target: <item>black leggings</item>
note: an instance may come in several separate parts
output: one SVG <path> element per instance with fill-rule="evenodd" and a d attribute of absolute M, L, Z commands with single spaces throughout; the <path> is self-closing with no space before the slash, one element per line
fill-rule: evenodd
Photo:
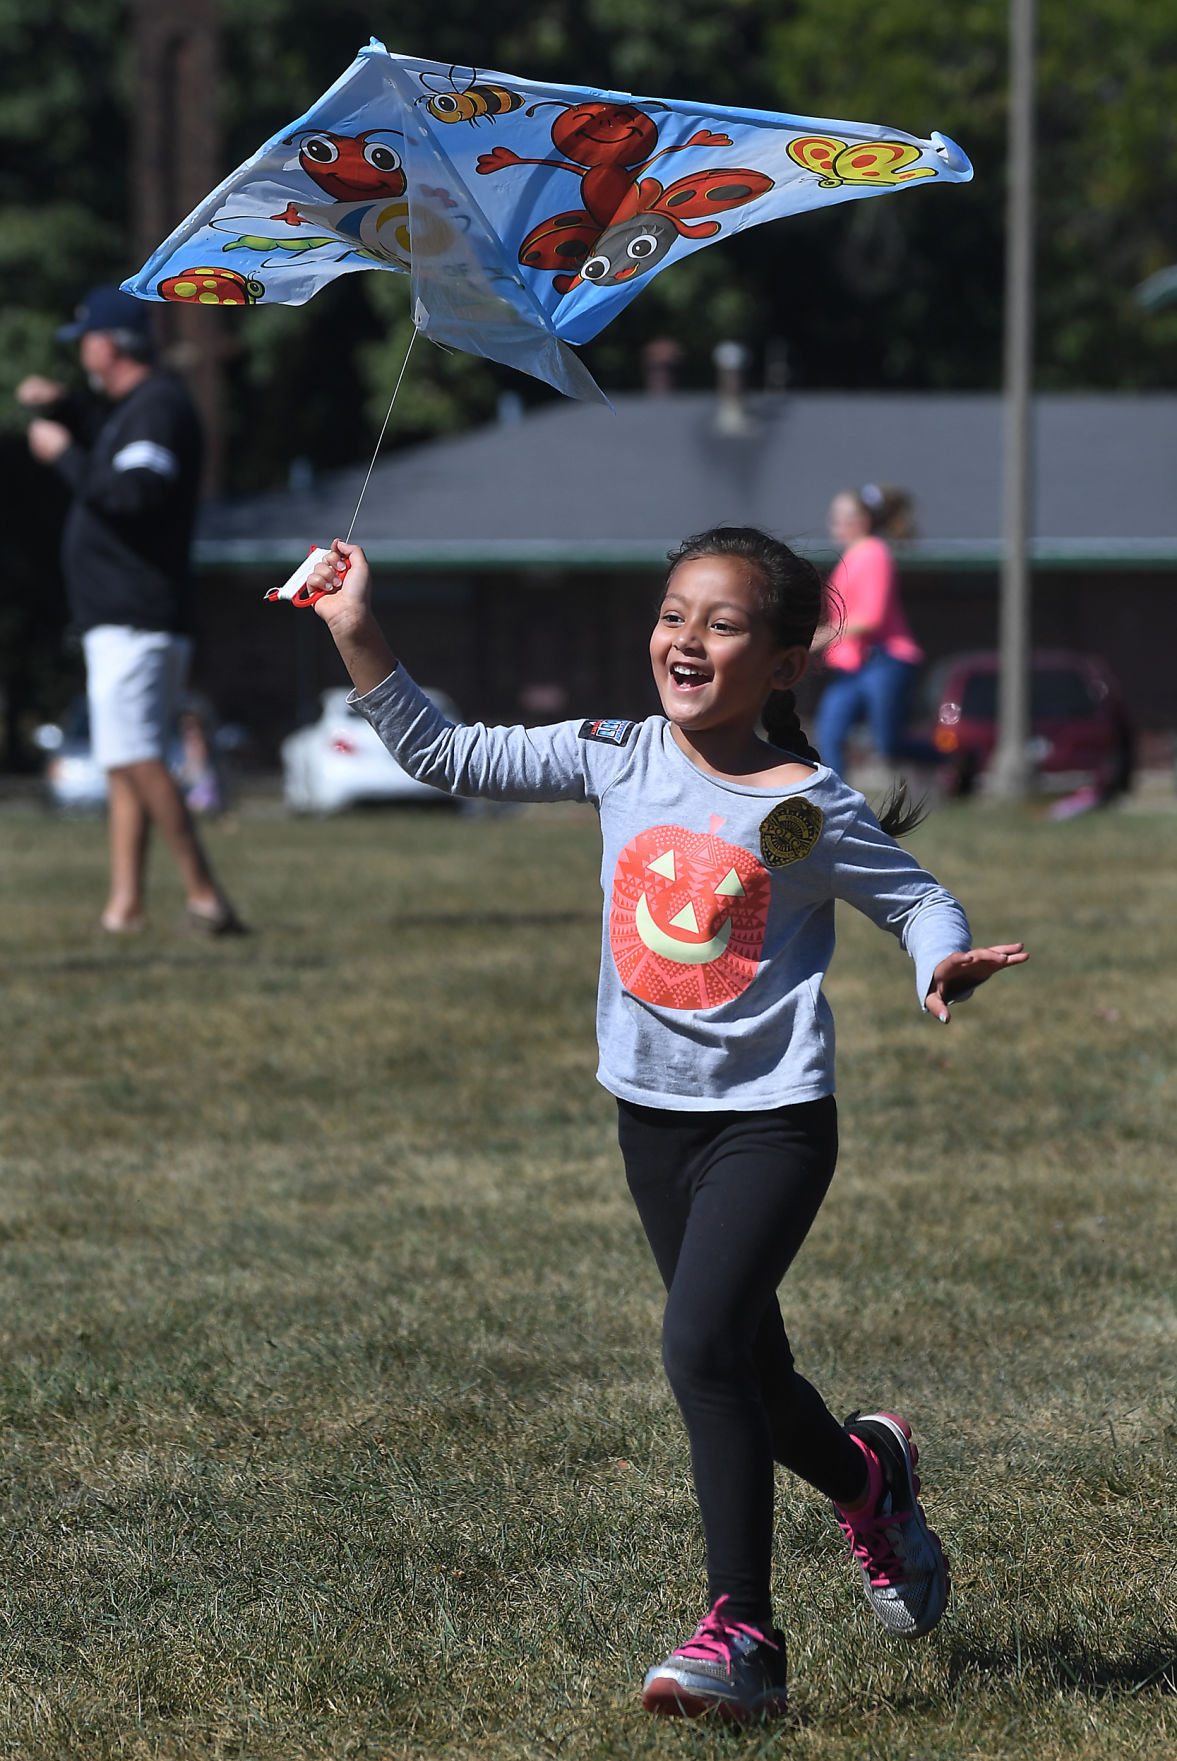
<path fill-rule="evenodd" d="M 630 1189 L 668 1294 L 663 1330 L 663 1362 L 685 1422 L 707 1548 L 709 1601 L 728 1596 L 727 1614 L 767 1629 L 772 1623 L 770 1579 L 775 1459 L 837 1502 L 853 1502 L 864 1489 L 864 1457 L 812 1386 L 796 1373 L 775 1292 L 818 1212 L 833 1175 L 837 1152 L 837 1109 L 833 1097 L 762 1112 L 670 1112 L 619 1101 L 619 1139 Z"/>

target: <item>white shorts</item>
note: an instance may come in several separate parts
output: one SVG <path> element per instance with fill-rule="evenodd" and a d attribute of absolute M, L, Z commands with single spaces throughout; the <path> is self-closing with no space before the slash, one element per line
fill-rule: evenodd
<path fill-rule="evenodd" d="M 100 625 L 83 633 L 92 750 L 95 761 L 104 771 L 147 760 L 163 760 L 174 726 L 193 645 L 189 637 L 116 625 Z"/>

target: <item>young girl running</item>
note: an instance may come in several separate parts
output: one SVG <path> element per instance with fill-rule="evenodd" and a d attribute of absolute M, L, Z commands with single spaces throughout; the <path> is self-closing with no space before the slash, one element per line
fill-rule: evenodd
<path fill-rule="evenodd" d="M 605 910 L 598 1005 L 599 1080 L 616 1098 L 626 1175 L 668 1295 L 663 1332 L 664 1365 L 685 1422 L 706 1544 L 709 1610 L 692 1636 L 646 1674 L 642 1702 L 653 1712 L 751 1717 L 780 1712 L 786 1705 L 785 1640 L 774 1623 L 770 1585 L 774 1462 L 787 1466 L 832 1501 L 876 1616 L 891 1634 L 916 1638 L 937 1624 L 948 1598 L 948 1565 L 917 1499 L 916 1454 L 907 1422 L 883 1411 L 840 1424 L 795 1368 L 775 1295 L 828 1190 L 837 1152 L 832 1019 L 820 986 L 834 948 L 834 900 L 845 899 L 898 937 L 915 962 L 918 1000 L 940 1020 L 980 981 L 1027 958 L 1020 943 L 972 951 L 964 911 L 893 839 L 864 804 L 806 745 L 790 691 L 803 672 L 823 604 L 819 574 L 783 544 L 754 529 L 721 528 L 690 539 L 675 552 L 649 649 L 663 714 L 641 722 L 585 719 L 542 728 L 453 726 L 404 672 L 373 618 L 364 552 L 338 541 L 309 584 L 330 591 L 316 603 L 352 676 L 360 709 L 409 773 L 453 793 L 504 800 L 591 800 L 602 819 Z"/>

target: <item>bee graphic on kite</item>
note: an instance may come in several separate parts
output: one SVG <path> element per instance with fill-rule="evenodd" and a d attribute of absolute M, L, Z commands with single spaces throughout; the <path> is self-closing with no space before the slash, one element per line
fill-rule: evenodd
<path fill-rule="evenodd" d="M 562 159 L 523 159 L 505 146 L 479 156 L 476 169 L 483 176 L 517 165 L 546 165 L 578 175 L 583 208 L 562 212 L 538 224 L 521 243 L 518 259 L 522 267 L 555 271 L 554 290 L 563 295 L 585 282 L 595 286 L 621 285 L 657 266 L 679 238 L 707 239 L 721 231 L 719 222 L 706 216 L 746 204 L 770 192 L 774 181 L 762 172 L 740 168 L 713 168 L 663 186 L 656 178 L 642 176 L 658 158 L 693 147 L 731 147 L 731 137 L 702 128 L 681 144 L 656 151 L 659 127 L 637 106 L 593 99 L 564 109 L 551 128 L 551 139 Z"/>
<path fill-rule="evenodd" d="M 524 101 L 522 95 L 497 84 L 479 83 L 477 69 L 450 67 L 448 81 L 444 76 L 422 72 L 418 77 L 430 96 L 420 100 L 434 119 L 445 124 L 465 122 L 475 127 L 483 118 L 491 122 L 521 107 Z M 468 73 L 470 78 L 459 85 L 458 75 Z"/>

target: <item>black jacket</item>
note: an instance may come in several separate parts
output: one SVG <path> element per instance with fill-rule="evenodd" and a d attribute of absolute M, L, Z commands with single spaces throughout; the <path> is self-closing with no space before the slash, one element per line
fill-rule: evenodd
<path fill-rule="evenodd" d="M 56 464 L 75 494 L 62 537 L 62 563 L 74 626 L 82 631 L 104 623 L 143 629 L 182 632 L 189 628 L 190 570 L 189 553 L 201 472 L 201 433 L 195 409 L 183 384 L 170 373 L 155 372 L 111 408 L 94 431 L 62 412 L 76 438 Z"/>

